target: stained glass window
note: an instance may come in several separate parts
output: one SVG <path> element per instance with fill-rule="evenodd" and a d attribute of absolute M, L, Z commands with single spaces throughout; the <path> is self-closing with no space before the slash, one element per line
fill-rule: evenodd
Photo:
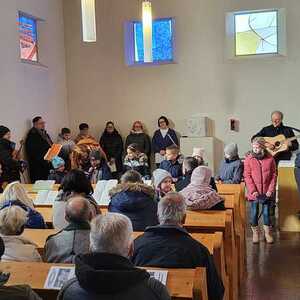
<path fill-rule="evenodd" d="M 36 62 L 38 61 L 38 56 L 37 33 L 37 21 L 34 17 L 30 17 L 20 12 L 19 15 L 18 25 L 19 25 L 20 47 L 20 56 L 22 60 L 24 60 Z"/>
<path fill-rule="evenodd" d="M 158 19 L 153 21 L 152 35 L 153 55 L 153 62 L 169 62 L 173 61 L 173 19 L 169 18 L 167 19 Z M 140 63 L 144 62 L 143 30 L 142 22 L 134 22 L 133 26 L 134 30 L 134 42 L 135 62 Z"/>
<path fill-rule="evenodd" d="M 236 56 L 249 55 L 265 54 L 269 54 L 278 53 L 278 12 L 275 10 L 271 11 L 267 11 L 240 13 L 235 14 L 234 18 L 235 22 L 235 50 Z"/>

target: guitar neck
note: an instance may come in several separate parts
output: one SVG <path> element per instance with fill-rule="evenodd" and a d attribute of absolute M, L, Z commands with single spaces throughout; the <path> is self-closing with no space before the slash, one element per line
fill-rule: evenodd
<path fill-rule="evenodd" d="M 291 142 L 298 139 L 299 137 L 300 139 L 300 134 L 299 134 L 295 136 L 290 138 L 287 138 L 286 141 Z"/>

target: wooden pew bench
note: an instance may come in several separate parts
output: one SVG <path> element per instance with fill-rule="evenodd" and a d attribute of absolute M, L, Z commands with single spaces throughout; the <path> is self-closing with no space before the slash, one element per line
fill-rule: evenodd
<path fill-rule="evenodd" d="M 51 266 L 71 266 L 69 265 L 27 262 L 0 262 L 0 270 L 6 272 L 10 272 L 11 274 L 7 285 L 29 284 L 44 300 L 55 300 L 58 294 L 58 290 L 53 290 L 45 289 L 44 286 L 47 276 Z M 205 268 L 197 268 L 195 269 L 168 269 L 167 288 L 173 299 L 182 300 L 194 299 L 197 300 L 208 300 L 207 292 L 206 273 Z M 156 270 L 161 268 L 152 268 Z M 152 269 L 148 267 L 144 269 Z"/>

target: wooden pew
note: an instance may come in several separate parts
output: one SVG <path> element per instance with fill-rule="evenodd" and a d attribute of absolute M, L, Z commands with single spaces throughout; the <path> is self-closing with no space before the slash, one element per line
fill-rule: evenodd
<path fill-rule="evenodd" d="M 189 232 L 196 233 L 203 232 L 212 233 L 218 231 L 223 232 L 224 238 L 225 261 L 226 263 L 226 273 L 228 274 L 230 283 L 230 299 L 238 299 L 239 292 L 238 277 L 238 257 L 236 245 L 235 240 L 234 227 L 233 214 L 232 210 L 228 209 L 224 211 L 188 211 L 186 219 L 184 226 Z"/>
<path fill-rule="evenodd" d="M 0 262 L 0 270 L 6 272 L 10 272 L 11 274 L 7 285 L 29 284 L 43 299 L 48 300 L 56 299 L 58 292 L 57 290 L 44 289 L 44 285 L 50 268 L 52 266 L 69 266 L 71 265 L 56 264 L 25 262 Z M 208 300 L 207 292 L 206 273 L 205 268 L 197 268 L 195 269 L 168 269 L 167 288 L 173 299 L 184 300 L 190 299 L 203 300 Z M 148 267 L 144 269 L 152 269 Z M 161 269 L 159 268 L 151 268 L 154 269 Z"/>
<path fill-rule="evenodd" d="M 213 257 L 216 267 L 225 287 L 226 295 L 223 299 L 229 299 L 229 294 L 227 295 L 229 288 L 228 275 L 227 277 L 226 271 L 224 251 L 223 240 L 223 232 L 217 232 L 213 233 L 195 233 L 190 235 L 195 239 L 207 247 Z M 48 236 L 55 234 L 57 231 L 53 229 L 25 229 L 22 236 L 32 241 L 37 245 L 39 253 L 43 256 L 44 247 Z M 134 239 L 144 233 L 142 232 L 134 232 Z"/>

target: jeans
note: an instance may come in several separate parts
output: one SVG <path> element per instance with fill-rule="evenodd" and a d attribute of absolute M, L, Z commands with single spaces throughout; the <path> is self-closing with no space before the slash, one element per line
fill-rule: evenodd
<path fill-rule="evenodd" d="M 259 213 L 260 209 L 258 208 L 262 207 L 262 211 L 263 221 L 264 225 L 270 226 L 271 225 L 270 218 L 270 210 L 271 202 L 270 200 L 268 204 L 261 205 L 258 201 L 251 201 L 251 225 L 254 226 L 258 226 L 258 219 L 260 212 Z"/>

